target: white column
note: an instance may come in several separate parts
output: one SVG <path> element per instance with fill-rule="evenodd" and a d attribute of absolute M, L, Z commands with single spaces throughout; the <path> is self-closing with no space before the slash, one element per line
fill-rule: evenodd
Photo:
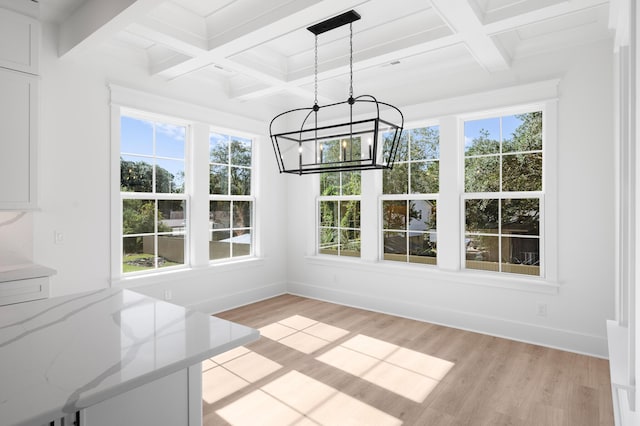
<path fill-rule="evenodd" d="M 203 267 L 208 265 L 209 259 L 208 253 L 209 237 L 209 201 L 208 197 L 209 191 L 209 126 L 201 123 L 193 124 L 189 148 L 191 152 L 190 174 L 191 178 L 189 182 L 190 206 L 190 233 L 191 237 L 189 246 L 191 258 L 192 267 Z"/>
<path fill-rule="evenodd" d="M 461 248 L 462 248 L 460 195 L 463 189 L 463 176 L 462 163 L 460 157 L 460 143 L 461 124 L 455 116 L 448 116 L 440 120 L 440 189 L 437 207 L 437 227 L 438 237 L 437 242 L 439 267 L 444 270 L 459 270 L 461 266 Z"/>
<path fill-rule="evenodd" d="M 378 219 L 380 207 L 378 194 L 382 194 L 382 170 L 362 171 L 361 208 L 361 259 L 364 261 L 369 261 L 373 262 L 379 260 L 379 251 L 381 236 L 381 226 Z"/>
<path fill-rule="evenodd" d="M 640 143 L 640 132 L 638 128 L 640 121 L 640 93 L 639 89 L 640 81 L 640 67 L 638 67 L 638 57 L 640 53 L 640 33 L 638 29 L 638 19 L 640 19 L 640 9 L 635 1 L 630 2 L 631 9 L 630 18 L 630 41 L 632 56 L 630 72 L 632 83 L 631 82 L 632 112 L 630 130 L 630 138 L 634 147 L 638 147 Z M 640 304 L 640 296 L 637 290 L 637 274 L 634 281 L 631 285 L 633 298 L 631 301 L 631 308 L 629 313 L 631 342 L 630 343 L 631 348 L 630 352 L 632 367 L 632 382 L 636 387 L 634 406 L 632 408 L 638 413 L 640 406 L 640 392 L 638 392 L 638 373 L 640 370 L 640 358 L 638 355 L 637 344 L 640 339 L 640 330 L 637 325 L 637 309 Z M 640 164 L 640 150 L 636 149 L 635 168 L 636 172 L 635 177 L 635 200 L 640 199 L 640 175 L 637 171 Z M 640 270 L 640 250 L 637 249 L 640 244 L 640 236 L 636 227 L 636 232 L 635 249 L 636 247 L 635 271 Z M 636 226 L 640 221 L 640 211 L 635 204 L 635 220 Z"/>

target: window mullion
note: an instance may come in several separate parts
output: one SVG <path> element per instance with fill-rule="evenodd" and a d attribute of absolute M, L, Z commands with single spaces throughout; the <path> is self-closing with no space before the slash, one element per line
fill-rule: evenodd
<path fill-rule="evenodd" d="M 503 201 L 500 197 L 498 200 L 498 255 L 498 270 L 502 273 L 502 253 L 503 255 L 502 246 L 502 203 Z"/>
<path fill-rule="evenodd" d="M 463 193 L 461 198 L 463 206 L 461 210 L 464 216 L 461 228 L 468 217 L 480 232 L 486 225 L 491 230 L 494 216 L 497 221 L 497 243 L 483 232 L 470 233 L 473 237 L 470 242 L 471 246 L 463 249 L 462 259 L 471 254 L 472 260 L 465 260 L 466 268 L 532 275 L 543 275 L 544 271 L 540 266 L 543 262 L 544 251 L 541 245 L 544 213 L 544 208 L 541 202 L 544 193 L 543 189 L 531 191 L 527 189 L 536 189 L 531 183 L 544 182 L 544 170 L 541 165 L 539 170 L 533 167 L 537 163 L 527 163 L 527 158 L 517 156 L 532 152 L 541 152 L 544 165 L 546 154 L 537 148 L 543 142 L 531 135 L 536 134 L 543 118 L 540 111 L 518 115 L 506 115 L 464 122 L 465 131 L 460 139 L 472 142 L 467 151 L 477 154 L 491 153 L 496 142 L 498 143 L 497 164 L 498 191 L 492 192 Z M 480 189 L 493 185 L 491 162 L 464 163 L 465 173 L 472 173 L 473 179 L 479 179 L 475 186 Z M 509 142 L 508 152 L 505 151 L 505 129 L 513 129 L 513 135 Z M 468 203 L 467 200 L 496 200 L 490 202 Z M 521 200 L 539 200 L 534 205 Z M 533 227 L 538 227 L 538 235 L 533 235 Z M 536 264 L 532 263 L 537 254 L 540 263 Z M 532 219 L 532 213 L 538 213 L 537 219 Z M 463 160 L 472 156 L 462 155 Z M 493 204 L 498 211 L 494 215 Z M 537 250 L 535 244 L 531 240 L 537 240 Z M 505 200 L 513 200 L 508 205 Z"/>

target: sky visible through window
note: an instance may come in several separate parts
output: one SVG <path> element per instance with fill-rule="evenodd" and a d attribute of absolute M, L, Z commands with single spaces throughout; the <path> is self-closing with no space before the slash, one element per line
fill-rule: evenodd
<path fill-rule="evenodd" d="M 469 149 L 473 142 L 474 137 L 480 134 L 481 130 L 487 131 L 489 139 L 498 141 L 508 139 L 510 139 L 518 126 L 522 124 L 522 120 L 513 115 L 509 116 L 505 116 L 479 120 L 465 121 L 465 151 Z M 503 134 L 501 139 L 500 135 L 500 119 L 502 119 L 502 128 Z"/>
<path fill-rule="evenodd" d="M 149 121 L 125 116 L 121 116 L 121 152 L 125 158 L 127 154 L 141 155 L 150 157 L 154 155 L 154 123 L 155 125 L 155 156 L 160 157 L 157 161 L 158 165 L 177 177 L 183 171 L 184 163 L 167 160 L 162 160 L 162 157 L 183 159 L 185 156 L 185 126 L 176 125 Z"/>

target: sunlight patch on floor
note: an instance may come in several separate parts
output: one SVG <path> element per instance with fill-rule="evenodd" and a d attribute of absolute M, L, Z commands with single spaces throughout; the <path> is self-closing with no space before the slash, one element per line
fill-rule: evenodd
<path fill-rule="evenodd" d="M 295 315 L 260 328 L 261 335 L 305 354 L 313 353 L 333 343 L 334 347 L 315 357 L 318 361 L 364 380 L 417 403 L 422 403 L 452 368 L 454 363 L 402 347 L 382 340 L 359 334 L 339 343 L 338 340 L 348 335 L 349 331 L 299 315 Z M 232 425 L 274 425 L 321 426 L 342 424 L 357 425 L 401 425 L 400 420 L 355 398 L 298 371 L 292 370 L 217 410 L 217 414 Z M 240 347 L 203 362 L 203 400 L 212 404 L 281 369 L 282 365 L 244 347 Z"/>
<path fill-rule="evenodd" d="M 409 399 L 419 403 L 423 402 L 454 365 L 454 363 L 395 345 L 381 340 L 362 335 L 358 335 L 315 358 L 318 360 Z"/>
<path fill-rule="evenodd" d="M 306 354 L 312 353 L 324 347 L 349 333 L 349 331 L 299 315 L 295 315 L 268 325 L 259 329 L 262 336 L 278 342 Z"/>
<path fill-rule="evenodd" d="M 202 362 L 203 364 L 203 400 L 207 403 L 211 404 L 265 377 L 282 368 L 283 366 L 244 347 L 239 347 Z"/>
<path fill-rule="evenodd" d="M 272 381 L 253 392 L 216 411 L 216 413 L 234 426 L 261 424 L 265 426 L 296 425 L 368 425 L 393 426 L 403 424 L 400 420 L 363 402 L 299 372 L 294 370 Z"/>

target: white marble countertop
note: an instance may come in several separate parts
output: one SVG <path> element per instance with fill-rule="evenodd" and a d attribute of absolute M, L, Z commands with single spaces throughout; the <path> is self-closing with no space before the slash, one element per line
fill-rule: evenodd
<path fill-rule="evenodd" d="M 198 363 L 207 358 L 257 339 L 260 332 L 250 328 L 126 290 L 106 289 L 98 291 L 0 307 L 0 422 L 4 425 L 22 425 L 43 424 L 63 415 L 77 411 L 136 387 Z"/>
<path fill-rule="evenodd" d="M 4 264 L 0 263 L 0 283 L 4 282 L 28 279 L 42 277 L 47 277 L 55 274 L 55 270 L 44 266 L 32 263 Z"/>

